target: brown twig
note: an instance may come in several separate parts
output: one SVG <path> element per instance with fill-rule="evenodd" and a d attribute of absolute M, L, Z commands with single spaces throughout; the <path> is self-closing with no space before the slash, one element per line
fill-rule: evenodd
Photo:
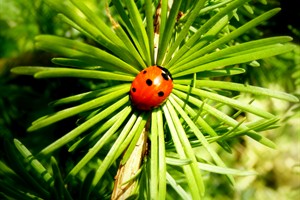
<path fill-rule="evenodd" d="M 134 149 L 126 163 L 123 165 L 120 164 L 117 174 L 115 177 L 115 183 L 113 191 L 111 198 L 113 200 L 121 200 L 126 199 L 133 194 L 136 188 L 138 182 L 137 181 L 134 177 L 138 172 L 139 170 L 145 155 L 147 148 L 148 127 L 146 124 L 146 126 L 141 134 L 137 143 Z"/>

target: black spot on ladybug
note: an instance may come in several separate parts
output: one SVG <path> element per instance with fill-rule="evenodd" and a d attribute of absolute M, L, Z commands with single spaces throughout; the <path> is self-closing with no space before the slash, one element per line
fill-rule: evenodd
<path fill-rule="evenodd" d="M 165 80 L 169 80 L 169 79 L 173 80 L 173 79 L 170 72 L 168 71 L 169 70 L 161 66 L 156 66 L 158 67 L 165 73 L 162 73 L 162 75 Z"/>
<path fill-rule="evenodd" d="M 165 92 L 162 91 L 158 92 L 158 96 L 161 97 L 165 96 L 164 95 L 164 93 Z"/>
<path fill-rule="evenodd" d="M 146 82 L 147 85 L 150 86 L 152 85 L 152 80 L 151 79 L 147 79 Z"/>
<path fill-rule="evenodd" d="M 163 73 L 161 74 L 163 78 L 167 81 L 170 79 L 169 75 L 165 73 Z"/>
<path fill-rule="evenodd" d="M 148 72 L 145 70 L 144 69 L 143 74 L 146 74 Z"/>
<path fill-rule="evenodd" d="M 132 92 L 136 92 L 136 88 L 132 88 Z"/>

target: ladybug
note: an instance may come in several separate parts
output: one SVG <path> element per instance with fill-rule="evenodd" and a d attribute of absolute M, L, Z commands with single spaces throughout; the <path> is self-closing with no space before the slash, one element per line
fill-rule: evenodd
<path fill-rule="evenodd" d="M 157 107 L 163 103 L 167 98 L 170 94 L 173 88 L 173 81 L 172 77 L 170 73 L 167 69 L 160 66 L 151 66 L 141 71 L 137 76 L 136 76 L 131 85 L 130 94 L 130 98 L 133 106 L 139 110 L 150 110 Z"/>

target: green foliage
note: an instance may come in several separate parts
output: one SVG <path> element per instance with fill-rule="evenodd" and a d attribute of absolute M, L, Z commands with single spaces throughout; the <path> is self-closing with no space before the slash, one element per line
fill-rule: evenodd
<path fill-rule="evenodd" d="M 278 127 L 278 117 L 266 110 L 253 105 L 256 98 L 263 96 L 296 103 L 299 99 L 291 94 L 241 83 L 233 83 L 234 75 L 241 75 L 247 71 L 242 66 L 250 66 L 263 59 L 293 51 L 296 47 L 289 43 L 292 39 L 286 36 L 281 36 L 258 39 L 244 40 L 243 36 L 278 13 L 280 9 L 275 8 L 234 26 L 230 22 L 238 22 L 247 13 L 253 14 L 253 8 L 249 0 L 199 1 L 174 1 L 170 9 L 166 0 L 161 1 L 159 25 L 156 24 L 158 2 L 148 0 L 136 2 L 132 0 L 117 1 L 113 0 L 99 8 L 106 9 L 106 15 L 99 14 L 102 10 L 93 10 L 92 6 L 79 0 L 44 0 L 49 7 L 59 13 L 59 18 L 93 41 L 89 43 L 72 38 L 50 35 L 40 35 L 35 38 L 35 46 L 63 57 L 52 58 L 57 67 L 24 66 L 12 68 L 13 73 L 33 76 L 38 79 L 47 78 L 73 77 L 80 79 L 92 79 L 99 85 L 97 89 L 63 98 L 49 104 L 59 111 L 41 117 L 33 122 L 27 131 L 32 132 L 72 117 L 80 118 L 76 127 L 49 143 L 33 155 L 23 144 L 14 138 L 14 144 L 9 140 L 3 140 L 10 161 L 0 163 L 3 167 L 1 174 L 1 194 L 3 198 L 32 199 L 75 199 L 79 192 L 81 199 L 108 199 L 113 189 L 113 179 L 118 169 L 118 163 L 125 164 L 133 153 L 141 134 L 148 134 L 148 154 L 143 155 L 141 168 L 127 182 L 139 182 L 131 198 L 138 196 L 142 199 L 162 199 L 180 197 L 184 199 L 200 199 L 205 195 L 206 185 L 205 176 L 207 172 L 223 174 L 234 187 L 236 176 L 249 176 L 257 173 L 252 171 L 242 171 L 229 168 L 219 151 L 233 153 L 232 142 L 246 136 L 273 149 L 276 145 L 260 132 Z M 174 80 L 174 89 L 168 99 L 163 105 L 148 112 L 137 111 L 130 104 L 129 91 L 131 82 L 139 71 L 151 65 L 162 65 L 170 71 Z M 249 101 L 243 100 L 240 95 L 246 93 L 253 99 Z M 11 184 L 18 184 L 22 182 L 18 190 L 14 191 Z M 67 162 L 60 158 L 60 154 L 67 154 Z M 23 175 L 28 185 L 23 183 L 18 175 Z M 296 71 L 293 76 L 298 80 L 299 75 Z M 183 11 L 183 16 L 178 15 L 179 11 Z M 51 165 L 46 165 L 49 158 Z M 6 164 L 15 162 L 19 165 Z M 250 119 L 249 114 L 256 117 Z"/>

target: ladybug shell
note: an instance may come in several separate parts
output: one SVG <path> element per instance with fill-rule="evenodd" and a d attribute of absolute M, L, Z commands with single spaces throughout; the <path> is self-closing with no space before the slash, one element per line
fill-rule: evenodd
<path fill-rule="evenodd" d="M 158 66 L 151 66 L 141 71 L 136 77 L 133 81 L 131 87 L 130 92 L 130 96 L 132 103 L 134 107 L 140 110 L 150 110 L 157 107 L 163 103 L 167 98 L 170 94 L 173 88 L 173 83 L 172 78 L 168 70 L 162 67 Z"/>

